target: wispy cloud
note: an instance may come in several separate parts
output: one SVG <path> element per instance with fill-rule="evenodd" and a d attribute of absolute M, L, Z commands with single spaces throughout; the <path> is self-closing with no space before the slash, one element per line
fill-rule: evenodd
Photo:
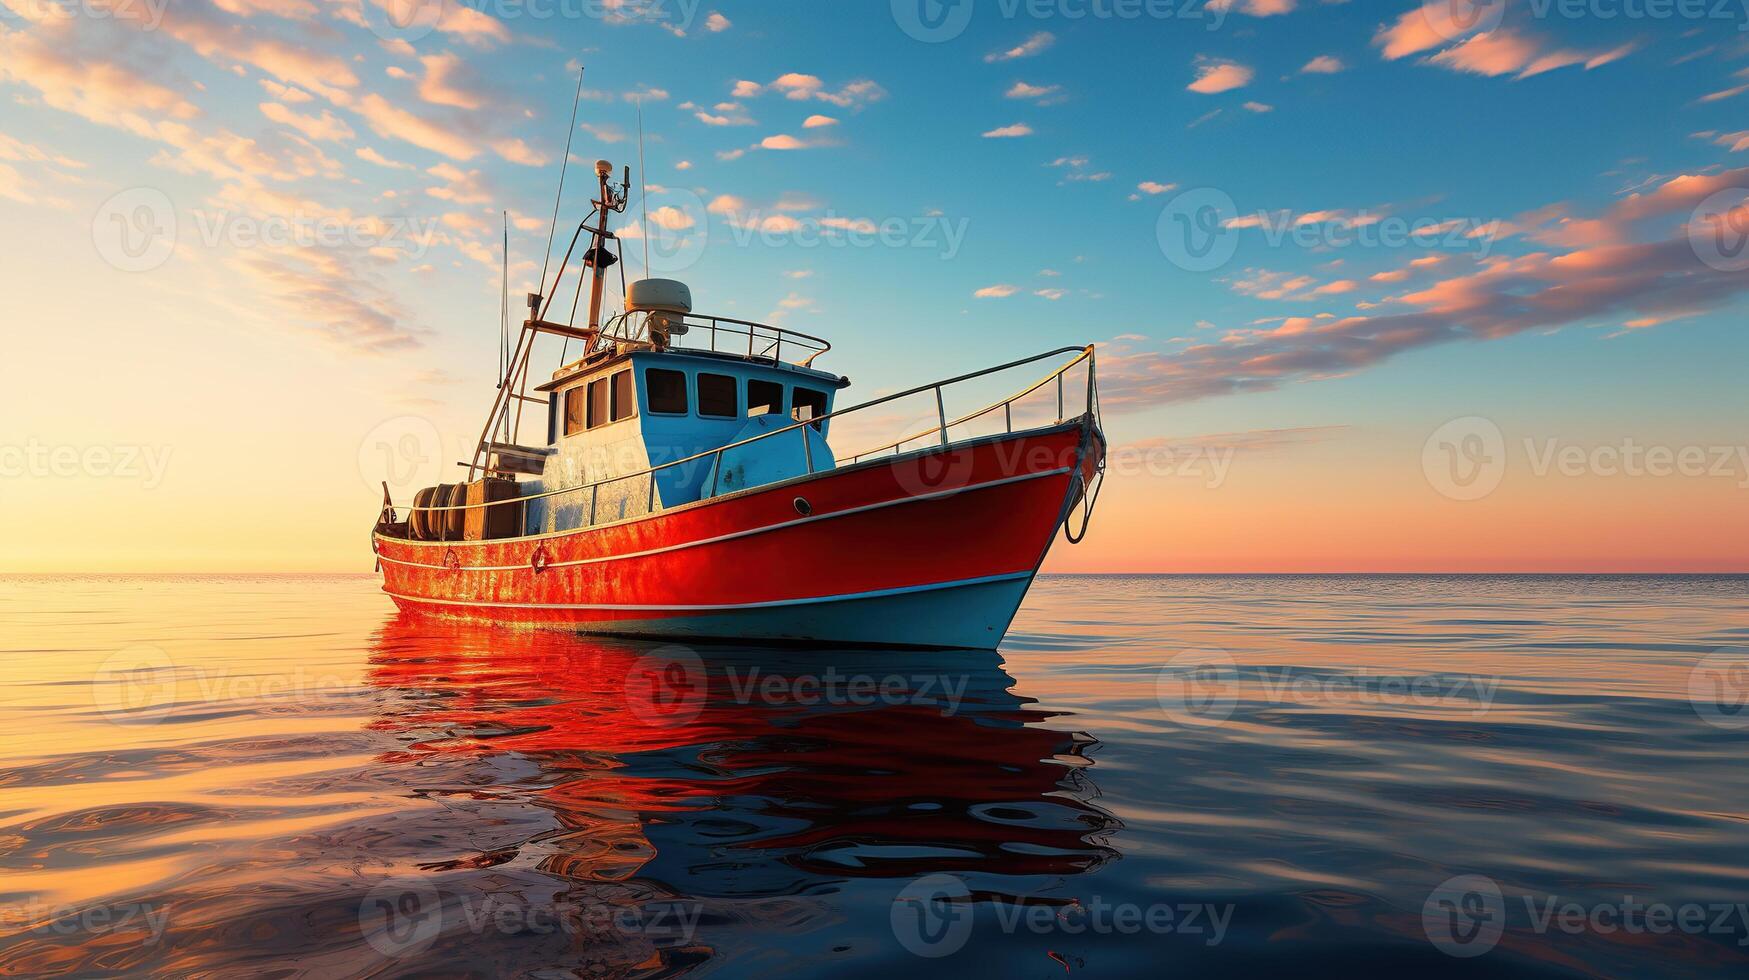
<path fill-rule="evenodd" d="M 989 63 L 994 63 L 1036 56 L 1053 45 L 1056 39 L 1050 32 L 1041 31 L 1033 34 L 1016 46 L 986 55 L 984 60 Z"/>
<path fill-rule="evenodd" d="M 1407 351 L 1447 342 L 1501 340 L 1527 331 L 1579 324 L 1652 324 L 1713 309 L 1749 289 L 1749 277 L 1701 261 L 1686 231 L 1674 237 L 1642 243 L 1607 244 L 1471 261 L 1471 268 L 1374 305 L 1385 313 L 1351 316 L 1288 317 L 1272 328 L 1231 330 L 1216 343 L 1195 343 L 1173 350 L 1134 350 L 1101 359 L 1101 393 L 1108 405 L 1134 407 L 1276 388 L 1285 384 L 1337 376 L 1381 364 Z M 1686 211 L 1723 188 L 1749 188 L 1749 168 L 1712 175 L 1688 175 L 1667 180 L 1651 191 L 1623 199 L 1604 216 L 1611 223 L 1630 223 Z M 1303 277 L 1270 288 L 1307 287 Z M 1352 280 L 1343 280 L 1332 293 L 1350 292 Z"/>

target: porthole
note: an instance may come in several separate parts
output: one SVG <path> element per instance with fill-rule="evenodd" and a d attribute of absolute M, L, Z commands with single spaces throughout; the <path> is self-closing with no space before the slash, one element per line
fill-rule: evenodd
<path fill-rule="evenodd" d="M 811 504 L 804 498 L 799 496 L 794 499 L 793 504 L 797 513 L 805 517 L 810 515 L 812 511 Z"/>

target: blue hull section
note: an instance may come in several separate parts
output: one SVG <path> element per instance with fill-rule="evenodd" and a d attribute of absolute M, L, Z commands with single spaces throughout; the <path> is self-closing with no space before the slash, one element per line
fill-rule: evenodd
<path fill-rule="evenodd" d="M 997 647 L 1034 577 L 1027 573 L 1002 579 L 949 584 L 888 593 L 658 617 L 576 624 L 571 628 L 584 633 L 678 639 L 747 640 L 838 645 L 989 649 Z"/>

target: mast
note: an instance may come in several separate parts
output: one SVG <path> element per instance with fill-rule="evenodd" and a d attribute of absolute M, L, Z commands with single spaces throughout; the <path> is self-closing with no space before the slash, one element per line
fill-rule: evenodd
<path fill-rule="evenodd" d="M 495 425 L 505 425 L 505 442 L 512 442 L 520 431 L 522 404 L 536 400 L 526 395 L 528 365 L 533 351 L 533 338 L 540 333 L 554 333 L 572 339 L 583 339 L 589 349 L 600 339 L 600 315 L 605 271 L 620 261 L 607 244 L 619 239 L 608 227 L 608 214 L 625 211 L 629 196 L 629 166 L 625 167 L 624 176 L 617 190 L 611 180 L 612 164 L 603 159 L 596 163 L 600 197 L 593 201 L 596 224 L 580 223 L 561 262 L 549 292 L 529 294 L 529 316 L 517 338 L 517 344 L 508 357 L 508 365 L 472 460 L 467 464 L 470 483 L 479 470 L 491 471 L 492 435 Z M 591 295 L 588 329 L 580 332 L 570 325 L 546 322 L 545 314 L 557 292 L 580 236 L 586 229 L 591 235 L 591 244 L 582 257 L 582 265 L 590 271 Z M 513 421 L 510 412 L 513 401 L 516 411 Z"/>
<path fill-rule="evenodd" d="M 600 313 L 606 269 L 617 262 L 617 258 L 607 247 L 607 241 L 618 237 L 608 230 L 608 217 L 610 212 L 623 212 L 627 204 L 629 188 L 629 165 L 625 169 L 625 174 L 617 194 L 612 184 L 612 164 L 606 160 L 598 160 L 595 167 L 600 187 L 600 197 L 593 202 L 598 220 L 592 231 L 592 246 L 584 253 L 583 264 L 592 270 L 588 327 L 592 332 L 600 329 Z"/>

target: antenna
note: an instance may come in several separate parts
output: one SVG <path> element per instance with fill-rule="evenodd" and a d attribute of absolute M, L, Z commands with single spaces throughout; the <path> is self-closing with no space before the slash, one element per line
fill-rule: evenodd
<path fill-rule="evenodd" d="M 500 321 L 499 372 L 498 387 L 502 388 L 507 371 L 506 362 L 508 358 L 508 224 L 507 210 L 502 212 L 503 226 L 501 302 Z"/>
<path fill-rule="evenodd" d="M 570 122 L 565 143 L 565 149 L 561 164 L 561 173 L 552 216 L 549 228 L 549 237 L 543 259 L 542 274 L 540 284 L 542 291 L 546 290 L 545 277 L 548 271 L 558 212 L 560 205 L 571 148 L 572 138 L 576 129 L 576 119 L 585 69 L 579 65 L 579 77 L 573 103 Z"/>
<path fill-rule="evenodd" d="M 650 278 L 649 255 L 649 243 L 651 232 L 648 219 L 647 192 L 647 171 L 644 158 L 644 133 L 640 98 L 637 104 L 637 114 L 639 146 L 640 194 L 642 213 L 643 246 L 643 265 L 645 279 Z"/>

